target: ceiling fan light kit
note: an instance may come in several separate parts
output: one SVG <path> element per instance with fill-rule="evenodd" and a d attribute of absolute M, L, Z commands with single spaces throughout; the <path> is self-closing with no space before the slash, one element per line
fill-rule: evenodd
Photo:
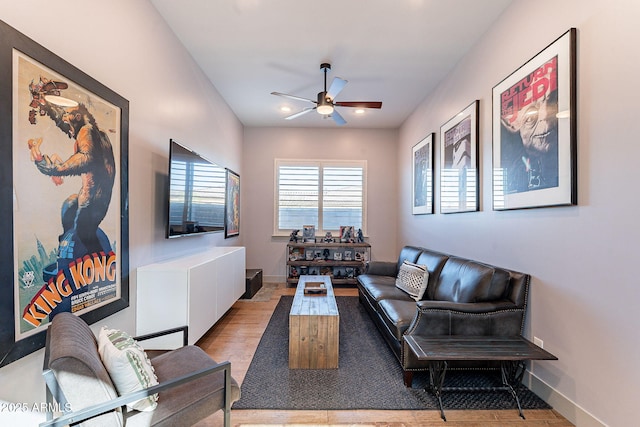
<path fill-rule="evenodd" d="M 311 111 L 315 110 L 325 118 L 331 117 L 337 125 L 342 125 L 346 124 L 346 120 L 338 113 L 335 107 L 351 107 L 358 108 L 357 112 L 361 113 L 364 111 L 358 111 L 367 108 L 371 108 L 380 109 L 382 106 L 382 102 L 356 102 L 352 101 L 334 102 L 335 97 L 339 94 L 346 85 L 347 81 L 336 76 L 327 91 L 327 73 L 331 68 L 330 63 L 321 63 L 320 68 L 324 74 L 324 91 L 317 93 L 317 101 L 292 95 L 276 92 L 270 93 L 274 95 L 317 104 L 312 108 L 306 108 L 300 111 L 284 118 L 288 120 L 294 119 Z"/>

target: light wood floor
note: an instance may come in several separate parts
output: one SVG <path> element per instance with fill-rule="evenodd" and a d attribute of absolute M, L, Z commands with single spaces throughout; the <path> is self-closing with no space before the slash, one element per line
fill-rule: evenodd
<path fill-rule="evenodd" d="M 526 421 L 519 417 L 517 410 L 458 411 L 445 409 L 447 418 L 446 424 L 441 419 L 438 411 L 431 410 L 419 411 L 360 410 L 346 411 L 323 410 L 319 411 L 232 410 L 231 419 L 233 426 L 260 425 L 278 426 L 289 425 L 303 425 L 307 427 L 314 425 L 360 425 L 405 427 L 428 426 L 453 427 L 499 427 L 516 426 L 539 427 L 544 426 L 563 427 L 574 426 L 554 410 L 525 410 Z M 272 291 L 269 301 L 238 300 L 230 310 L 198 343 L 213 359 L 220 361 L 229 360 L 232 365 L 232 375 L 240 384 L 244 378 L 262 334 L 281 295 L 294 295 L 295 288 L 286 288 L 283 283 Z M 198 427 L 222 426 L 222 411 L 215 414 L 199 423 Z M 341 296 L 357 296 L 357 290 L 352 288 L 335 288 L 335 294 Z"/>

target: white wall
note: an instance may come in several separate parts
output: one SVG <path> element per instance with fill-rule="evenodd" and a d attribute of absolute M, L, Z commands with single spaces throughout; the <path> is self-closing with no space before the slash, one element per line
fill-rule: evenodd
<path fill-rule="evenodd" d="M 389 260 L 397 258 L 395 243 L 397 238 L 396 229 L 398 207 L 397 194 L 397 130 L 367 130 L 344 128 L 324 129 L 284 128 L 246 128 L 244 135 L 242 190 L 243 231 L 245 244 L 247 248 L 247 268 L 262 268 L 264 277 L 271 280 L 285 280 L 285 250 L 288 237 L 273 237 L 274 211 L 274 158 L 295 159 L 329 159 L 366 160 L 368 177 L 368 242 L 372 245 L 371 258 Z"/>
<path fill-rule="evenodd" d="M 533 374 L 576 405 L 573 413 L 564 414 L 583 426 L 596 420 L 611 426 L 631 425 L 640 395 L 640 371 L 636 365 L 640 351 L 637 316 L 640 293 L 637 277 L 637 243 L 640 239 L 637 160 L 640 155 L 640 146 L 637 142 L 637 77 L 640 73 L 637 44 L 640 39 L 640 3 L 634 0 L 603 1 L 593 0 L 521 0 L 515 2 L 439 86 L 401 127 L 399 164 L 400 206 L 407 206 L 410 199 L 411 178 L 409 149 L 428 132 L 438 133 L 441 125 L 476 98 L 480 101 L 481 212 L 474 213 L 424 216 L 412 216 L 410 210 L 402 209 L 399 219 L 399 244 L 420 244 L 435 249 L 527 272 L 533 276 L 526 335 L 544 339 L 544 347 L 560 358 L 557 362 L 533 363 Z M 578 206 L 514 211 L 492 211 L 491 170 L 491 88 L 571 27 L 578 28 Z"/>
<path fill-rule="evenodd" d="M 224 166 L 242 174 L 242 126 L 148 1 L 111 0 L 107 2 L 95 0 L 66 0 L 55 4 L 42 0 L 0 0 L 0 18 L 7 23 L 129 100 L 130 104 L 129 153 L 130 289 L 132 306 L 96 324 L 95 329 L 104 323 L 135 332 L 135 269 L 142 265 L 215 246 L 242 246 L 242 236 L 225 240 L 221 233 L 207 236 L 168 240 L 164 239 L 165 205 L 169 139 L 174 138 Z M 44 402 L 44 383 L 41 379 L 43 350 L 40 350 L 0 370 L 0 399 L 16 402 Z"/>

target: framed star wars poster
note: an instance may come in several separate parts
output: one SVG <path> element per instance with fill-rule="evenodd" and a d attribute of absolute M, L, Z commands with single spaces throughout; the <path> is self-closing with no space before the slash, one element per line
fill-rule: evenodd
<path fill-rule="evenodd" d="M 433 172 L 434 132 L 424 138 L 412 148 L 412 214 L 433 214 Z"/>
<path fill-rule="evenodd" d="M 440 135 L 440 213 L 474 212 L 479 210 L 479 185 L 478 180 L 479 174 L 478 169 L 479 163 L 478 154 L 479 128 L 479 100 L 476 100 L 460 112 L 441 127 Z"/>
<path fill-rule="evenodd" d="M 576 103 L 576 29 L 571 29 L 493 88 L 492 116 L 493 138 L 493 210 L 502 210 L 571 205 L 577 204 Z"/>
<path fill-rule="evenodd" d="M 92 324 L 129 305 L 128 266 L 127 158 L 128 142 L 128 101 L 105 86 L 4 23 L 0 22 L 0 70 L 5 78 L 0 84 L 0 230 L 3 237 L 0 243 L 0 294 L 0 367 L 43 347 L 47 326 L 59 312 L 72 312 Z"/>

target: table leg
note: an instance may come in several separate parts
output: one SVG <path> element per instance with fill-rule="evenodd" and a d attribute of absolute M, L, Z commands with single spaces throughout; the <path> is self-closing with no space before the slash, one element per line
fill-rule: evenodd
<path fill-rule="evenodd" d="M 502 383 L 510 392 L 518 407 L 520 418 L 525 419 L 521 405 L 515 389 L 521 384 L 525 369 L 525 365 L 524 361 L 501 361 L 501 369 Z"/>
<path fill-rule="evenodd" d="M 446 361 L 430 361 L 429 364 L 430 384 L 430 388 L 437 398 L 442 419 L 446 422 L 446 419 L 442 402 L 441 397 L 447 366 L 448 366 Z"/>

